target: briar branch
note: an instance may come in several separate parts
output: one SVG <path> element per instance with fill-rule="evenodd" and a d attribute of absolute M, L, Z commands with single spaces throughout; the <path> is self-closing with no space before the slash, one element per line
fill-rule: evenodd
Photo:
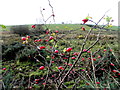
<path fill-rule="evenodd" d="M 86 42 L 88 38 L 88 37 L 94 28 L 95 27 L 99 24 L 100 21 L 104 18 L 105 14 L 104 14 L 100 20 L 99 20 L 95 26 L 91 28 L 85 38 L 83 43 L 79 54 L 77 58 L 76 59 L 76 60 L 72 66 L 65 75 L 60 83 L 57 88 L 58 90 L 60 88 L 65 79 L 70 73 L 71 69 L 72 70 L 79 60 L 83 52 L 83 50 L 85 46 Z M 93 44 L 94 45 L 97 43 Z M 92 45 L 91 47 L 93 47 Z"/>

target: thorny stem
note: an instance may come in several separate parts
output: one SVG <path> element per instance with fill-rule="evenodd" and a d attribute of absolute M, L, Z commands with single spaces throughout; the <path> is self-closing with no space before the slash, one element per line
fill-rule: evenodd
<path fill-rule="evenodd" d="M 119 66 L 120 64 L 118 63 L 120 63 L 116 57 L 113 51 L 112 54 L 113 56 L 114 54 L 115 59 L 118 64 Z M 110 48 L 110 45 L 106 42 L 109 48 Z"/>
<path fill-rule="evenodd" d="M 50 6 L 52 10 L 52 14 L 54 15 L 53 5 L 52 7 L 50 0 L 48 0 L 49 4 L 49 6 Z M 53 15 L 53 20 L 55 23 L 55 19 Z"/>
<path fill-rule="evenodd" d="M 42 56 L 38 50 L 37 48 L 37 52 L 39 53 L 39 56 L 43 58 L 45 62 L 45 63 L 51 71 L 53 71 L 49 66 L 49 64 L 48 64 L 46 59 L 44 59 L 46 58 Z M 35 46 L 28 44 L 31 46 L 35 48 L 38 46 L 34 43 L 33 43 Z M 39 59 L 37 59 L 34 57 L 37 61 Z"/>
<path fill-rule="evenodd" d="M 79 77 L 78 82 L 82 79 L 83 80 L 87 83 L 88 83 L 88 79 L 83 75 L 82 74 L 84 73 L 80 73 L 76 72 Z M 75 83 L 73 86 L 72 90 L 74 90 L 74 86 L 78 83 Z M 92 87 L 93 88 L 95 87 L 93 85 L 89 83 Z M 88 77 L 91 81 L 92 82 L 91 78 Z M 87 75 L 89 76 L 88 73 Z M 87 72 L 86 71 L 86 73 L 87 73 Z"/>
<path fill-rule="evenodd" d="M 92 56 L 92 51 L 91 53 L 91 57 L 92 61 L 91 59 L 92 64 L 93 74 L 95 85 L 96 89 L 97 88 L 96 79 L 95 72 L 95 68 Z"/>
<path fill-rule="evenodd" d="M 67 64 L 65 66 L 64 70 L 61 72 L 60 73 L 57 79 L 58 80 L 62 75 L 67 67 L 69 62 L 69 58 L 68 57 Z M 70 57 L 70 52 L 69 55 Z"/>
<path fill-rule="evenodd" d="M 46 20 L 45 22 L 44 16 L 42 12 L 41 7 L 40 10 L 43 20 L 45 23 L 46 25 Z"/>
<path fill-rule="evenodd" d="M 99 40 L 100 35 L 101 31 L 101 29 L 97 36 L 97 40 L 87 49 L 87 51 L 94 47 L 95 44 L 96 46 L 96 44 Z"/>
<path fill-rule="evenodd" d="M 49 71 L 50 73 L 50 68 L 48 68 L 47 74 L 46 78 L 45 83 L 48 81 Z M 45 89 L 46 85 L 46 83 L 44 87 Z"/>
<path fill-rule="evenodd" d="M 112 78 L 115 82 L 116 84 L 120 85 L 118 81 L 117 82 L 115 78 L 114 80 L 114 77 L 112 75 L 108 74 L 108 73 L 105 69 L 105 73 L 109 75 L 111 78 L 112 76 Z"/>
<path fill-rule="evenodd" d="M 79 59 L 81 56 L 83 52 L 82 53 L 83 50 L 89 35 L 90 35 L 90 34 L 94 27 L 96 27 L 96 25 L 98 25 L 99 22 L 104 18 L 105 14 L 104 14 L 102 18 L 100 19 L 95 26 L 91 28 L 86 36 L 83 44 L 82 45 L 81 51 L 80 52 L 77 58 L 72 67 L 71 67 L 63 78 L 59 85 L 58 85 L 57 89 L 59 89 L 64 81 L 64 80 L 69 74 L 71 70 L 72 70 L 79 60 Z"/>

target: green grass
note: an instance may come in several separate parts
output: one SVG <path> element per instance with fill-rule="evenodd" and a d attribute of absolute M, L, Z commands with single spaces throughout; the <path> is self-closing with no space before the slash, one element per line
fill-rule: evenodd
<path fill-rule="evenodd" d="M 62 37 L 58 39 L 57 46 L 59 46 L 54 48 L 57 49 L 61 52 L 63 52 L 63 49 L 68 47 L 72 47 L 73 48 L 73 52 L 72 50 L 71 54 L 75 52 L 79 52 L 82 46 L 83 42 L 84 39 L 87 33 L 90 28 L 89 26 L 83 25 L 86 29 L 86 31 L 82 31 L 81 29 L 82 25 L 78 24 L 50 24 L 50 27 L 47 23 L 47 27 L 52 30 L 59 30 L 59 32 L 57 37 Z M 28 77 L 31 77 L 31 82 L 35 83 L 34 82 L 34 79 L 40 78 L 45 75 L 46 75 L 47 71 L 47 68 L 45 68 L 45 71 L 39 71 L 39 66 L 43 64 L 40 62 L 33 62 L 35 63 L 27 62 L 19 62 L 19 60 L 13 60 L 13 62 L 8 61 L 4 62 L 3 63 L 3 67 L 6 67 L 8 71 L 8 68 L 12 74 L 9 75 L 9 71 L 6 75 L 7 76 L 5 80 L 8 80 L 10 77 L 10 75 L 15 77 L 13 78 L 18 80 L 16 81 L 22 81 L 21 78 L 26 78 L 26 80 L 22 80 L 27 83 Z M 96 44 L 93 49 L 90 50 L 93 52 L 94 52 L 98 50 L 98 49 L 102 49 L 102 50 L 107 47 L 108 47 L 106 43 L 106 42 L 109 43 L 110 48 L 112 49 L 115 54 L 118 53 L 117 46 L 118 48 L 117 41 L 117 37 L 116 31 L 112 30 L 110 31 L 102 30 L 101 35 L 100 37 L 103 38 L 105 34 L 106 37 Z M 22 42 L 20 39 L 22 37 L 18 36 L 12 36 L 12 34 L 10 38 L 10 35 L 6 34 L 6 36 L 4 36 L 5 34 L 3 35 L 3 39 L 6 43 L 7 44 L 11 43 L 15 41 Z M 89 36 L 85 46 L 85 50 L 86 49 L 96 40 L 96 36 L 94 36 L 98 33 L 97 29 L 95 29 L 91 32 L 93 33 Z M 56 63 L 52 65 L 51 68 L 52 69 L 58 72 L 57 65 L 59 58 L 57 57 L 56 61 Z M 74 84 L 74 81 L 69 81 L 71 82 L 67 82 L 63 83 L 65 84 L 69 87 L 71 87 L 71 84 Z M 52 46 L 54 45 L 54 42 L 47 42 L 49 43 L 45 44 L 48 49 L 50 49 L 49 46 L 49 45 Z M 86 86 L 86 84 L 82 81 L 80 82 L 79 82 L 81 87 Z M 41 35 L 37 36 L 38 38 L 41 37 L 46 36 L 46 34 L 39 34 Z M 86 60 L 88 60 L 87 58 L 88 56 L 86 57 L 87 54 L 83 54 L 82 57 L 85 57 Z M 81 68 L 84 68 L 88 64 L 87 61 L 84 66 L 79 67 Z M 49 58 L 46 57 L 48 61 L 51 59 L 51 55 L 50 57 L 48 53 Z M 107 55 L 102 51 L 101 50 L 102 54 L 101 52 L 102 55 Z M 71 60 L 70 63 L 73 63 L 73 60 L 69 59 Z M 29 25 L 30 30 L 31 29 L 31 25 Z M 105 60 L 110 60 L 107 58 L 105 58 Z M 41 45 L 41 43 L 40 43 L 37 45 Z M 91 88 L 89 85 L 88 88 Z M 112 39 L 109 37 L 113 37 Z M 38 84 L 35 84 L 32 86 L 36 85 Z M 65 69 L 68 70 L 69 68 Z M 10 28 L 10 27 L 11 26 L 7 27 Z M 117 26 L 113 27 L 116 28 L 116 27 Z M 102 45 L 102 46 L 99 45 L 103 44 Z M 94 57 L 97 58 L 97 57 L 98 56 Z M 112 63 L 117 63 L 115 62 L 114 62 Z M 75 69 L 80 69 L 78 68 L 77 68 Z M 22 83 L 20 84 L 25 84 L 23 83 Z M 7 81 L 6 84 L 7 86 Z M 43 59 L 42 61 L 44 61 Z M 81 64 L 80 62 L 79 64 Z M 61 65 L 60 63 L 59 65 Z M 87 68 L 89 68 L 88 66 Z M 4 70 L 3 72 L 5 72 Z"/>
<path fill-rule="evenodd" d="M 81 27 L 85 27 L 87 31 L 88 30 L 90 29 L 90 27 L 86 25 L 76 24 L 46 24 L 47 27 L 52 30 L 80 30 Z M 112 26 L 114 27 L 110 27 L 107 29 L 118 30 L 118 27 L 116 26 Z"/>
<path fill-rule="evenodd" d="M 51 30 L 81 30 L 81 28 L 82 26 L 86 28 L 87 31 L 88 29 L 89 31 L 90 27 L 86 25 L 76 24 L 46 24 L 47 27 Z M 118 26 L 113 26 L 109 28 L 108 29 L 114 30 L 118 30 Z M 10 27 L 13 26 L 19 26 L 17 25 L 9 25 L 11 26 L 6 26 L 6 29 L 9 30 L 10 30 Z M 28 26 L 31 30 L 31 25 L 33 24 L 29 24 Z M 46 28 L 45 26 L 44 28 Z M 95 30 L 96 30 L 96 29 L 95 28 Z"/>
<path fill-rule="evenodd" d="M 78 24 L 51 24 L 46 26 L 48 27 L 48 28 L 52 30 L 73 30 L 78 29 L 82 27 L 82 25 Z M 88 26 L 83 25 L 86 27 Z"/>

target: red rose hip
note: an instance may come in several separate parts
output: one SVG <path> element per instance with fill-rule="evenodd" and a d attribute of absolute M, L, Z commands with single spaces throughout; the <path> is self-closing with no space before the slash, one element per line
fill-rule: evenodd
<path fill-rule="evenodd" d="M 71 48 L 67 48 L 66 51 L 69 52 L 73 49 Z"/>
<path fill-rule="evenodd" d="M 49 38 L 50 40 L 54 39 L 54 37 L 50 36 Z"/>
<path fill-rule="evenodd" d="M 42 70 L 46 67 L 42 66 L 38 69 L 41 70 Z"/>
<path fill-rule="evenodd" d="M 26 39 L 26 37 L 21 37 L 21 40 L 25 41 Z"/>
<path fill-rule="evenodd" d="M 57 50 L 53 51 L 56 53 L 59 53 L 59 51 Z"/>
<path fill-rule="evenodd" d="M 88 21 L 88 19 L 84 19 L 82 20 L 84 24 Z"/>
<path fill-rule="evenodd" d="M 36 28 L 36 26 L 34 25 L 30 26 L 33 28 Z"/>
<path fill-rule="evenodd" d="M 71 59 L 76 59 L 76 57 L 72 57 Z"/>
<path fill-rule="evenodd" d="M 82 27 L 82 30 L 85 31 L 85 29 L 86 28 Z"/>
<path fill-rule="evenodd" d="M 4 70 L 6 70 L 6 68 L 1 69 Z"/>

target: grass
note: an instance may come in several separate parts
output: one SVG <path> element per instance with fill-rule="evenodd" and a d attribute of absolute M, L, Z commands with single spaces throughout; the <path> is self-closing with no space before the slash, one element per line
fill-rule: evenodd
<path fill-rule="evenodd" d="M 91 28 L 89 26 L 80 24 L 46 24 L 47 27 L 52 30 L 80 30 L 82 26 L 86 28 L 86 30 L 89 30 Z M 118 30 L 118 26 L 113 26 L 111 27 L 107 28 L 113 30 Z M 11 26 L 6 26 L 6 29 L 4 29 L 9 31 L 11 27 L 12 26 L 18 26 L 20 25 L 9 25 Z M 32 24 L 28 25 L 25 26 L 29 26 L 29 28 L 31 28 Z M 44 28 L 46 28 L 45 26 Z M 89 24 L 88 23 L 88 25 L 89 25 Z M 95 30 L 96 30 L 96 29 L 95 28 Z"/>
<path fill-rule="evenodd" d="M 11 86 L 15 86 L 19 88 L 22 87 L 30 87 L 28 86 L 37 87 L 41 87 L 41 85 L 44 81 L 45 80 L 39 82 L 39 84 L 35 84 L 35 79 L 39 79 L 42 77 L 46 77 L 48 70 L 46 67 L 44 71 L 39 71 L 39 67 L 42 65 L 44 65 L 42 62 L 26 61 L 25 60 L 22 62 L 18 60 L 11 60 L 7 61 L 4 61 L 2 67 L 4 67 L 8 69 L 5 71 L 3 71 L 3 73 L 6 77 L 5 76 L 4 81 L 6 80 L 10 80 L 10 82 L 13 82 Z M 59 50 L 62 53 L 64 48 L 72 47 L 73 49 L 74 50 L 70 53 L 72 57 L 72 54 L 75 52 L 79 52 L 80 49 L 84 39 L 87 33 L 90 28 L 89 26 L 83 25 L 86 29 L 86 31 L 82 31 L 81 29 L 82 25 L 78 24 L 49 24 L 51 25 L 47 25 L 51 31 L 52 33 L 48 34 L 51 35 L 56 30 L 60 31 L 58 32 L 60 33 L 56 34 L 57 40 L 58 40 L 56 44 L 54 45 L 54 42 L 50 42 L 44 43 L 44 41 L 37 44 L 38 45 L 46 45 L 47 48 L 50 49 L 50 46 L 56 46 L 54 48 Z M 91 51 L 94 52 L 95 52 L 99 49 L 101 49 L 101 52 L 97 53 L 95 58 L 97 58 L 98 54 L 104 56 L 100 59 L 96 59 L 98 60 L 93 64 L 98 64 L 98 61 L 102 61 L 99 67 L 103 67 L 104 65 L 105 64 L 102 62 L 106 61 L 106 63 L 105 65 L 107 65 L 111 62 L 115 64 L 116 66 L 115 68 L 118 69 L 119 65 L 117 66 L 117 63 L 110 52 L 108 53 L 103 52 L 102 50 L 111 48 L 116 58 L 118 52 L 117 35 L 115 30 L 111 30 L 105 31 L 107 30 L 102 30 L 100 38 L 101 38 L 101 41 L 98 42 Z M 78 70 L 84 69 L 88 70 L 90 74 L 88 75 L 94 75 L 89 69 L 93 68 L 89 66 L 92 64 L 88 62 L 91 61 L 88 59 L 89 55 L 85 53 L 81 56 L 84 57 L 86 61 L 80 62 L 79 61 L 77 65 L 80 65 L 79 69 L 76 65 L 75 69 L 77 72 L 77 69 L 80 76 L 81 72 L 83 76 L 85 76 L 87 75 L 83 72 L 82 72 Z M 102 87 L 104 87 L 103 88 L 110 85 L 114 85 L 109 87 L 113 87 L 119 85 L 114 83 L 116 82 L 111 78 L 111 75 L 115 75 L 112 72 L 108 71 L 108 73 L 109 74 L 103 73 L 106 76 L 99 79 L 98 77 L 97 80 L 97 81 L 101 81 L 101 84 L 97 86 Z M 49 63 L 50 59 L 51 60 L 55 61 L 55 63 L 51 65 L 51 69 L 55 71 L 53 72 L 50 71 L 49 74 L 55 75 L 55 77 L 57 77 L 59 72 L 61 72 L 56 68 L 61 65 L 65 67 L 65 65 L 60 63 L 60 61 L 59 57 L 55 56 L 57 57 L 55 59 L 51 59 L 51 54 L 48 54 L 46 57 Z M 7 45 L 11 44 L 14 42 L 23 42 L 19 39 L 21 38 L 19 35 L 9 34 L 9 36 L 7 32 L 3 34 L 3 39 L 4 43 L 2 44 Z M 67 87 L 71 88 L 76 81 L 80 79 L 75 73 L 71 78 L 71 74 L 66 80 L 64 83 Z M 89 47 L 96 39 L 96 34 L 98 33 L 97 29 L 94 29 L 91 34 L 88 38 L 87 42 L 85 46 L 85 49 Z M 87 77 L 86 78 L 85 80 L 81 78 L 81 80 L 78 84 L 78 88 L 91 88 L 92 84 L 93 86 L 94 84 L 89 81 Z M 40 35 L 36 37 L 40 37 L 39 38 L 46 36 L 46 34 L 40 34 Z M 55 79 L 50 77 L 49 80 L 49 82 L 53 82 L 54 80 Z M 69 63 L 73 64 L 73 61 L 70 56 L 70 61 Z M 112 58 L 110 58 L 106 57 L 110 54 Z M 86 82 L 89 82 L 91 85 L 86 85 Z M 66 70 L 69 70 L 70 66 L 68 66 Z M 94 80 L 94 78 L 95 77 L 91 76 L 91 79 Z M 5 86 L 10 85 L 5 82 Z M 120 80 L 117 78 L 113 78 L 118 81 Z M 106 67 L 107 69 L 108 70 L 109 70 L 110 67 Z M 44 61 L 43 59 L 39 59 L 39 60 Z M 31 57 L 34 57 L 34 55 L 31 55 Z M 31 25 L 28 26 L 31 28 Z M 12 77 L 13 79 L 9 78 Z M 63 61 L 66 62 L 66 60 Z M 109 48 L 108 46 L 109 43 Z M 103 79 L 105 80 L 100 80 Z M 111 82 L 113 83 L 108 83 Z"/>
<path fill-rule="evenodd" d="M 89 26 L 80 24 L 46 24 L 47 27 L 52 30 L 81 30 L 81 27 L 85 27 L 87 31 L 88 30 L 91 28 Z M 110 27 L 107 29 L 114 30 L 118 30 L 118 26 L 112 26 L 114 27 Z M 94 30 L 96 30 L 95 28 Z M 89 25 L 89 24 L 88 23 L 88 25 Z"/>

